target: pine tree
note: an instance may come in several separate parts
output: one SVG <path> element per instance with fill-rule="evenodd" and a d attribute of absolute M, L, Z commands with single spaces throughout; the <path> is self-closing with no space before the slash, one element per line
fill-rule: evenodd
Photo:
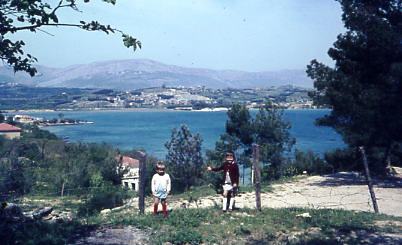
<path fill-rule="evenodd" d="M 166 157 L 167 171 L 170 175 L 172 179 L 173 190 L 178 191 L 188 190 L 192 186 L 196 185 L 201 178 L 203 162 L 202 153 L 201 151 L 202 139 L 199 134 L 193 135 L 190 130 L 186 125 L 181 125 L 180 129 L 173 129 L 170 140 L 165 145 L 168 151 Z"/>
<path fill-rule="evenodd" d="M 345 142 L 354 149 L 359 146 L 365 146 L 372 164 L 371 168 L 377 173 L 383 173 L 386 166 L 386 161 L 402 141 L 402 21 L 402 4 L 400 0 L 391 0 L 387 1 L 379 0 L 364 1 L 360 0 L 338 0 L 342 6 L 343 12 L 342 19 L 347 29 L 346 33 L 339 35 L 333 47 L 329 49 L 328 54 L 335 62 L 335 67 L 329 67 L 315 60 L 307 68 L 308 75 L 314 80 L 315 92 L 311 94 L 315 102 L 329 105 L 332 109 L 330 114 L 318 120 L 319 125 L 332 127 L 341 134 Z"/>

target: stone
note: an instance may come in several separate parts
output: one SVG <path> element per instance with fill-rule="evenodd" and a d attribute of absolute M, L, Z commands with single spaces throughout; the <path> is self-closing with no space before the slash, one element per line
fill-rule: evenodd
<path fill-rule="evenodd" d="M 100 213 L 103 215 L 105 215 L 111 213 L 111 209 L 104 209 L 103 211 L 102 209 Z"/>
<path fill-rule="evenodd" d="M 296 217 L 309 218 L 311 218 L 311 215 L 307 212 L 305 213 L 304 213 L 296 215 Z"/>
<path fill-rule="evenodd" d="M 43 207 L 45 208 L 38 209 L 32 213 L 32 214 L 35 220 L 36 219 L 41 219 L 41 218 L 46 216 L 52 213 L 53 209 L 52 207 Z"/>

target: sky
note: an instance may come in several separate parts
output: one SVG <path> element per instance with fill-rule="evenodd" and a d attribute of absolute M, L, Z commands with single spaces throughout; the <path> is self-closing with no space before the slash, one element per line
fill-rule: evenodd
<path fill-rule="evenodd" d="M 39 59 L 38 64 L 54 67 L 61 67 L 107 60 L 132 59 L 150 59 L 169 64 L 190 67 L 252 71 L 269 71 L 291 69 L 305 69 L 307 64 L 313 59 L 317 59 L 327 64 L 332 64 L 327 52 L 334 42 L 338 34 L 344 32 L 339 3 L 334 0 L 118 0 L 115 6 L 94 0 L 88 4 L 83 4 L 80 8 L 81 12 L 66 10 L 60 11 L 59 21 L 69 23 L 85 20 L 94 20 L 111 25 L 139 39 L 143 43 L 143 48 L 135 52 L 124 47 L 120 35 L 105 35 L 104 33 L 88 32 L 72 28 L 48 27 L 36 33 L 24 32 L 13 36 L 17 39 L 22 38 L 26 43 L 26 50 Z M 54 3 L 59 1 L 48 1 Z"/>

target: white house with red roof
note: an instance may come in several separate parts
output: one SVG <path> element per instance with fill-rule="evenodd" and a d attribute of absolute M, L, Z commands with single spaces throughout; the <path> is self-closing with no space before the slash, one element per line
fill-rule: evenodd
<path fill-rule="evenodd" d="M 20 137 L 22 130 L 22 129 L 6 123 L 0 123 L 0 136 L 4 136 L 5 138 L 10 139 L 20 138 Z"/>
<path fill-rule="evenodd" d="M 122 178 L 122 185 L 127 188 L 131 189 L 135 191 L 138 191 L 139 187 L 139 160 L 126 156 L 121 156 L 121 155 L 116 158 L 121 166 L 121 168 L 124 172 L 124 174 Z"/>

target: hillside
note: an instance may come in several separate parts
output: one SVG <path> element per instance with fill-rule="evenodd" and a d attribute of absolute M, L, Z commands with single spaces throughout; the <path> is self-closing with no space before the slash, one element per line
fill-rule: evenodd
<path fill-rule="evenodd" d="M 26 74 L 19 72 L 15 74 L 10 67 L 0 66 L 0 82 L 15 82 L 31 86 L 50 87 L 89 88 L 133 89 L 165 85 L 170 86 L 182 86 L 186 87 L 199 86 L 205 86 L 209 88 L 264 88 L 274 86 L 291 85 L 308 88 L 312 88 L 312 81 L 308 78 L 303 70 L 289 70 L 258 72 L 250 72 L 230 70 L 217 70 L 197 68 L 189 68 L 164 64 L 156 61 L 143 59 L 137 59 L 133 60 L 119 60 L 99 62 L 87 64 L 75 65 L 64 68 L 53 68 L 42 66 L 37 66 L 38 72 L 37 76 L 31 78 Z"/>

